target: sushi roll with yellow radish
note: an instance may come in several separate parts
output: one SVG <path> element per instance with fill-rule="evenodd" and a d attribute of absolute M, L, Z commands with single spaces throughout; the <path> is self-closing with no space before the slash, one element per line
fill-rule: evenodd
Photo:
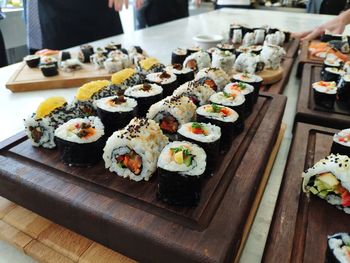
<path fill-rule="evenodd" d="M 103 148 L 105 144 L 104 133 L 104 127 L 100 119 L 94 116 L 91 116 L 87 118 L 78 118 L 72 119 L 58 127 L 55 131 L 55 138 L 62 162 L 70 166 L 91 166 L 99 162 L 102 158 Z"/>
<path fill-rule="evenodd" d="M 210 96 L 214 94 L 215 92 L 210 86 L 204 83 L 203 84 L 198 81 L 189 81 L 182 85 L 174 91 L 173 95 L 176 96 L 185 96 L 189 98 L 196 106 L 200 106 L 209 103 Z"/>
<path fill-rule="evenodd" d="M 143 180 L 148 181 L 155 172 L 157 167 L 157 161 L 160 153 L 168 142 L 167 137 L 162 132 L 158 125 L 155 121 L 142 118 L 134 118 L 125 128 L 115 132 L 108 140 L 104 148 L 103 158 L 105 163 L 105 167 L 119 176 L 124 178 L 128 178 L 135 181 L 139 181 Z"/>
<path fill-rule="evenodd" d="M 154 57 L 150 57 L 143 60 L 139 61 L 139 67 L 141 72 L 147 75 L 148 74 L 158 72 L 162 72 L 166 66 L 161 63 L 155 58 Z"/>
<path fill-rule="evenodd" d="M 206 169 L 206 161 L 207 157 L 205 151 L 197 145 L 186 141 L 175 141 L 165 146 L 160 155 L 157 163 L 158 173 L 157 198 L 166 203 L 171 205 L 188 206 L 195 206 L 200 202 L 201 188 L 201 182 Z"/>
<path fill-rule="evenodd" d="M 315 195 L 325 200 L 330 204 L 335 206 L 339 209 L 344 211 L 345 213 L 350 214 L 350 156 L 336 154 L 338 155 L 331 154 L 317 163 L 302 174 L 303 179 L 302 188 L 305 193 Z"/>
<path fill-rule="evenodd" d="M 27 135 L 33 146 L 39 147 L 50 148 L 54 148 L 56 145 L 54 139 L 54 132 L 57 127 L 70 119 L 77 117 L 78 114 L 75 109 L 70 106 L 63 97 L 50 97 L 41 103 L 38 107 L 35 113 L 34 113 L 29 117 L 24 120 L 25 130 Z"/>
<path fill-rule="evenodd" d="M 143 83 L 145 79 L 145 75 L 136 71 L 135 69 L 130 68 L 126 68 L 112 75 L 111 80 L 114 86 L 115 85 L 120 86 L 123 90 L 127 89 L 129 87 Z"/>

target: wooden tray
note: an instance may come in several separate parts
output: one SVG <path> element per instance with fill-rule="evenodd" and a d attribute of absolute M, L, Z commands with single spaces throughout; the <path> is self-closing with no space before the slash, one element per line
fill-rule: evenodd
<path fill-rule="evenodd" d="M 168 206 L 156 200 L 155 195 L 156 182 L 154 177 L 150 182 L 137 183 L 120 178 L 105 170 L 102 162 L 96 166 L 88 169 L 67 167 L 60 162 L 57 151 L 33 148 L 22 133 L 3 142 L 0 146 L 0 195 L 53 221 L 139 261 L 167 262 L 230 262 L 237 253 L 243 233 L 244 226 L 252 204 L 280 126 L 286 100 L 285 96 L 262 94 L 252 114 L 246 121 L 245 131 L 234 140 L 228 152 L 222 156 L 222 161 L 214 172 L 214 176 L 203 184 L 201 203 L 195 208 L 185 208 Z"/>
<path fill-rule="evenodd" d="M 60 88 L 64 88 L 77 87 L 82 85 L 87 82 L 95 80 L 104 79 L 110 79 L 111 75 L 104 69 L 96 70 L 91 63 L 84 63 L 82 69 L 76 71 L 70 72 L 64 72 L 60 70 L 58 76 L 48 77 L 44 76 L 39 68 L 30 68 L 23 62 L 21 62 L 16 72 L 14 73 L 6 84 L 6 88 L 11 90 L 13 92 L 19 92 L 35 90 L 40 90 Z"/>
<path fill-rule="evenodd" d="M 340 129 L 350 128 L 350 108 L 346 108 L 345 105 L 340 104 L 336 102 L 334 109 L 331 110 L 320 107 L 315 104 L 313 96 L 312 83 L 316 82 L 320 80 L 320 73 L 323 66 L 312 64 L 306 64 L 304 68 L 297 107 L 297 111 L 295 119 L 296 122 L 302 122 L 329 127 Z"/>
<path fill-rule="evenodd" d="M 305 124 L 298 123 L 296 131 L 284 175 L 284 177 L 278 198 L 262 261 L 271 263 L 278 262 L 325 262 L 325 258 L 327 242 L 327 235 L 339 232 L 350 232 L 349 216 L 318 197 L 312 196 L 309 198 L 303 193 L 301 188 L 302 180 L 301 176 L 302 172 L 329 154 L 332 141 L 332 137 L 338 130 Z"/>
<path fill-rule="evenodd" d="M 299 50 L 300 44 L 300 40 L 298 39 L 293 39 L 287 43 L 283 44 L 285 45 L 283 46 L 287 53 L 285 57 L 288 58 L 295 58 L 297 55 Z"/>

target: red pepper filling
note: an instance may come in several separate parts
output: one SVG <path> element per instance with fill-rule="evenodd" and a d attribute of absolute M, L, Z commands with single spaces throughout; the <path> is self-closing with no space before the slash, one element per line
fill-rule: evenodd
<path fill-rule="evenodd" d="M 127 154 L 117 156 L 116 159 L 117 163 L 121 165 L 123 168 L 127 168 L 133 173 L 136 175 L 138 175 L 141 173 L 142 169 L 142 160 L 141 156 L 136 153 L 136 152 L 132 150 Z"/>
<path fill-rule="evenodd" d="M 170 115 L 165 115 L 160 122 L 160 128 L 164 131 L 171 134 L 172 133 L 176 133 L 176 132 L 178 129 L 178 125 L 179 125 L 177 121 L 174 117 Z"/>
<path fill-rule="evenodd" d="M 34 127 L 30 126 L 29 129 L 31 133 L 33 139 L 35 143 L 39 143 L 40 140 L 43 134 L 43 132 L 42 132 L 40 127 Z"/>
<path fill-rule="evenodd" d="M 187 60 L 186 67 L 190 68 L 194 71 L 197 71 L 198 68 L 197 63 L 195 59 L 192 59 L 188 61 Z"/>

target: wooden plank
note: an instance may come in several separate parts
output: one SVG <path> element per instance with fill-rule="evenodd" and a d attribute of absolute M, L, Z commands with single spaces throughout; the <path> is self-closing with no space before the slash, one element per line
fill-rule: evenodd
<path fill-rule="evenodd" d="M 50 226 L 51 222 L 40 216 L 35 214 L 28 210 L 22 207 L 18 206 L 17 206 L 13 209 L 8 213 L 7 213 L 3 219 L 3 221 L 15 227 L 23 232 L 28 235 L 34 238 L 37 238 L 40 233 Z"/>
<path fill-rule="evenodd" d="M 201 203 L 195 208 L 170 207 L 155 199 L 156 177 L 149 182 L 136 183 L 119 178 L 105 170 L 102 163 L 87 169 L 66 167 L 60 163 L 55 149 L 50 151 L 34 148 L 25 141 L 21 140 L 17 143 L 0 150 L 0 194 L 13 201 L 57 223 L 139 261 L 170 262 L 230 262 L 235 256 L 241 243 L 244 226 L 263 176 L 264 170 L 277 137 L 286 100 L 284 96 L 263 93 L 251 116 L 247 119 L 245 131 L 233 141 L 229 150 L 222 155 L 222 161 L 214 172 L 214 176 L 204 181 Z M 148 251 L 155 251 L 151 255 Z"/>
<path fill-rule="evenodd" d="M 34 240 L 32 240 L 24 249 L 25 253 L 37 261 L 41 263 L 73 263 L 74 261 L 62 255 L 38 241 Z"/>
<path fill-rule="evenodd" d="M 81 255 L 92 245 L 92 241 L 82 236 L 71 231 L 56 224 L 52 224 L 41 233 L 40 233 L 37 240 L 44 244 L 48 247 L 69 258 L 74 261 L 78 261 Z"/>
<path fill-rule="evenodd" d="M 8 242 L 13 245 L 18 249 L 22 251 L 24 251 L 24 247 L 32 241 L 32 238 L 28 235 L 20 231 L 16 228 L 0 220 L 0 239 Z"/>
<path fill-rule="evenodd" d="M 304 68 L 299 95 L 295 120 L 297 122 L 302 122 L 329 127 L 344 129 L 350 127 L 350 108 L 347 106 L 338 102 L 335 103 L 334 109 L 326 109 L 322 107 L 317 106 L 314 101 L 312 87 L 312 83 L 319 81 L 320 79 L 321 66 L 313 64 L 306 64 Z"/>
<path fill-rule="evenodd" d="M 292 39 L 292 40 L 285 44 L 284 43 L 284 47 L 286 51 L 286 58 L 295 58 L 298 54 L 299 49 L 300 45 L 300 40 L 298 39 Z"/>
<path fill-rule="evenodd" d="M 318 161 L 329 154 L 333 136 L 338 130 L 306 124 L 298 123 L 285 170 L 284 175 L 273 217 L 263 257 L 263 262 L 325 262 L 327 235 L 339 232 L 350 232 L 350 227 L 348 223 L 348 215 L 318 197 L 312 196 L 308 199 L 301 189 L 302 180 L 301 175 L 303 171 L 312 166 Z"/>
<path fill-rule="evenodd" d="M 17 206 L 16 205 L 10 201 L 2 197 L 0 197 L 0 219 L 1 219 L 13 209 Z"/>
<path fill-rule="evenodd" d="M 126 257 L 125 256 L 96 243 L 93 243 L 81 257 L 78 262 L 81 263 L 96 263 L 94 262 L 105 263 L 115 262 L 122 263 L 130 263 L 137 262 L 133 260 Z M 137 249 L 136 246 L 135 249 Z"/>

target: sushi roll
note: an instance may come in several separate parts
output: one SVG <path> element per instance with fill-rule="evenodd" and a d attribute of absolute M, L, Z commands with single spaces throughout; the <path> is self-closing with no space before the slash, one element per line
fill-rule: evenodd
<path fill-rule="evenodd" d="M 213 57 L 213 53 L 217 52 L 221 52 L 219 51 L 221 50 L 215 47 L 212 47 L 206 50 L 207 54 L 208 53 L 211 60 L 212 62 Z"/>
<path fill-rule="evenodd" d="M 61 61 L 60 66 L 61 70 L 65 72 L 71 72 L 82 69 L 82 65 L 80 61 L 77 59 L 67 59 L 63 61 Z"/>
<path fill-rule="evenodd" d="M 263 28 L 257 28 L 255 29 L 254 30 L 254 45 L 258 45 L 263 44 L 263 43 L 265 39 L 265 29 Z"/>
<path fill-rule="evenodd" d="M 108 73 L 112 74 L 117 72 L 123 69 L 124 68 L 123 65 L 122 61 L 115 58 L 107 58 L 103 63 L 104 67 L 107 71 Z"/>
<path fill-rule="evenodd" d="M 162 87 L 156 84 L 143 83 L 145 84 L 140 84 L 130 87 L 125 91 L 124 95 L 128 97 L 132 98 L 136 100 L 138 105 L 138 116 L 141 117 L 145 117 L 151 105 L 159 101 L 163 98 L 163 91 Z"/>
<path fill-rule="evenodd" d="M 174 64 L 169 66 L 168 66 L 164 69 L 168 72 L 171 72 L 175 74 L 177 79 L 177 82 L 179 86 L 185 83 L 185 82 L 193 80 L 195 76 L 193 75 L 195 75 L 193 70 L 189 68 L 184 68 L 182 64 Z"/>
<path fill-rule="evenodd" d="M 132 66 L 132 61 L 131 61 L 129 56 L 125 54 L 121 51 L 120 50 L 117 50 L 109 52 L 108 57 L 109 58 L 114 59 L 112 60 L 118 61 L 121 65 L 122 69 L 124 68 L 128 68 Z"/>
<path fill-rule="evenodd" d="M 58 56 L 58 61 L 62 62 L 68 60 L 68 59 L 72 59 L 71 53 L 68 51 L 60 51 L 59 55 Z"/>
<path fill-rule="evenodd" d="M 40 59 L 40 64 L 39 64 L 40 66 L 45 65 L 49 65 L 53 64 L 57 66 L 55 67 L 58 67 L 58 62 L 56 58 L 52 56 L 41 56 Z"/>
<path fill-rule="evenodd" d="M 235 26 L 231 26 L 231 30 L 232 34 L 230 32 L 230 38 L 233 44 L 239 44 L 241 43 L 243 38 L 243 33 L 242 28 L 241 26 L 237 26 L 233 25 Z"/>
<path fill-rule="evenodd" d="M 195 80 L 203 84 L 207 84 L 208 85 L 215 91 L 222 91 L 223 89 L 230 81 L 228 76 L 224 70 L 218 67 L 211 67 L 209 68 L 205 68 L 199 71 L 196 75 Z"/>
<path fill-rule="evenodd" d="M 237 58 L 234 65 L 234 69 L 238 72 L 245 72 L 251 74 L 261 71 L 264 69 L 264 62 L 261 61 L 260 56 L 257 55 L 252 53 L 241 53 Z"/>
<path fill-rule="evenodd" d="M 324 81 L 333 81 L 338 82 L 345 73 L 342 69 L 331 67 L 327 67 L 321 72 L 324 74 L 321 74 L 321 79 Z"/>
<path fill-rule="evenodd" d="M 96 52 L 96 53 L 90 56 L 90 61 L 92 65 L 93 65 L 96 70 L 105 68 L 104 67 L 104 63 L 107 58 L 105 54 L 102 52 Z"/>
<path fill-rule="evenodd" d="M 262 49 L 260 56 L 261 61 L 264 63 L 266 69 L 270 69 L 275 70 L 279 68 L 281 64 L 283 58 L 286 54 L 285 50 L 281 47 L 275 45 L 265 44 Z"/>
<path fill-rule="evenodd" d="M 251 52 L 257 55 L 259 55 L 263 49 L 263 46 L 261 45 L 253 45 L 249 47 L 249 51 L 247 52 Z"/>
<path fill-rule="evenodd" d="M 348 54 L 350 51 L 350 49 L 348 41 L 348 37 L 343 35 L 341 40 L 332 40 L 328 42 L 329 45 L 334 48 L 340 51 L 345 54 Z"/>
<path fill-rule="evenodd" d="M 346 156 L 350 157 L 350 129 L 344 129 L 337 133 L 333 136 L 333 143 L 331 149 L 331 153 L 334 154 L 346 155 Z"/>
<path fill-rule="evenodd" d="M 350 75 L 347 74 L 342 76 L 338 84 L 337 91 L 337 99 L 342 102 L 348 103 L 350 106 Z"/>
<path fill-rule="evenodd" d="M 122 95 L 118 96 L 114 96 L 102 98 L 94 102 L 95 106 L 97 109 L 97 113 L 99 117 L 104 125 L 106 135 L 109 137 L 113 132 L 123 128 L 135 117 L 137 117 L 137 101 L 134 99 L 126 97 Z"/>
<path fill-rule="evenodd" d="M 140 71 L 146 75 L 151 73 L 162 72 L 164 69 L 166 67 L 155 58 L 150 57 L 140 61 L 139 63 Z"/>
<path fill-rule="evenodd" d="M 230 146 L 234 135 L 239 133 L 237 121 L 239 117 L 238 113 L 228 107 L 222 106 L 215 104 L 207 104 L 200 107 L 196 109 L 197 117 L 197 122 L 213 124 L 221 128 L 221 134 L 222 132 L 221 141 L 221 148 L 226 149 Z"/>
<path fill-rule="evenodd" d="M 313 83 L 312 86 L 314 93 L 314 98 L 316 105 L 318 105 L 328 109 L 333 109 L 336 98 L 337 89 L 336 82 L 332 81 L 333 82 L 320 81 L 319 82 Z"/>
<path fill-rule="evenodd" d="M 232 80 L 235 82 L 243 82 L 253 86 L 254 88 L 254 94 L 253 99 L 254 105 L 257 101 L 259 96 L 259 92 L 262 85 L 263 80 L 262 77 L 261 77 L 257 75 L 245 73 L 239 73 L 234 75 L 233 74 Z"/>
<path fill-rule="evenodd" d="M 248 33 L 253 33 L 253 29 L 247 26 L 243 26 L 242 24 L 242 29 L 243 37 Z"/>
<path fill-rule="evenodd" d="M 162 87 L 163 91 L 163 96 L 170 96 L 178 86 L 177 79 L 176 75 L 173 73 L 169 71 L 162 71 L 164 72 L 151 73 L 146 76 L 146 81 L 150 83 L 159 85 Z"/>
<path fill-rule="evenodd" d="M 40 56 L 36 55 L 29 55 L 25 57 L 23 58 L 25 59 L 23 59 L 25 63 L 26 63 L 28 67 L 33 68 L 38 67 L 38 66 L 40 62 Z"/>
<path fill-rule="evenodd" d="M 148 55 L 146 51 L 140 46 L 131 46 L 128 50 L 128 54 L 130 55 L 137 54 L 144 55 L 142 56 L 148 57 Z"/>
<path fill-rule="evenodd" d="M 187 51 L 187 49 L 177 48 L 172 53 L 171 60 L 171 64 L 183 64 L 188 54 Z"/>
<path fill-rule="evenodd" d="M 197 81 L 189 81 L 182 85 L 174 91 L 173 95 L 176 96 L 185 96 L 187 97 L 197 106 L 203 105 L 209 103 L 209 100 L 210 96 L 214 94 L 215 92 L 210 86 L 204 83 L 203 84 Z"/>
<path fill-rule="evenodd" d="M 253 46 L 249 47 L 245 46 L 241 46 L 237 48 L 235 54 L 237 58 L 241 53 L 248 53 L 252 52 L 252 48 L 251 47 Z"/>
<path fill-rule="evenodd" d="M 145 79 L 145 75 L 136 71 L 135 69 L 130 68 L 126 68 L 112 75 L 111 80 L 113 84 L 121 86 L 125 88 L 144 83 Z"/>
<path fill-rule="evenodd" d="M 108 139 L 103 151 L 103 158 L 105 163 L 105 167 L 119 176 L 125 178 L 135 181 L 148 181 L 155 172 L 157 168 L 157 161 L 160 153 L 168 142 L 167 137 L 163 135 L 159 125 L 152 120 L 148 120 L 143 118 L 134 118 L 125 128 L 117 131 Z"/>
<path fill-rule="evenodd" d="M 235 53 L 235 46 L 233 44 L 225 43 L 224 44 L 220 43 L 216 45 L 217 48 L 222 51 L 227 51 L 233 53 Z"/>
<path fill-rule="evenodd" d="M 341 60 L 337 59 L 325 59 L 323 63 L 323 66 L 321 74 L 323 74 L 324 71 L 326 67 L 335 68 L 342 69 L 343 64 Z"/>
<path fill-rule="evenodd" d="M 343 70 L 345 71 L 345 74 L 350 74 L 350 61 L 346 61 L 343 66 Z"/>
<path fill-rule="evenodd" d="M 82 117 L 95 116 L 97 115 L 96 107 L 93 103 L 93 101 L 101 98 L 110 96 L 117 95 L 119 90 L 116 85 L 111 85 L 110 81 L 104 80 L 100 80 L 96 81 L 92 81 L 85 84 L 78 89 L 74 99 L 73 104 L 79 111 Z"/>
<path fill-rule="evenodd" d="M 187 57 L 184 62 L 183 65 L 184 68 L 190 68 L 195 72 L 197 72 L 203 68 L 205 68 L 210 67 L 211 63 L 210 57 L 208 53 L 204 51 L 199 51 L 197 52 L 192 54 Z"/>
<path fill-rule="evenodd" d="M 206 153 L 207 157 L 207 167 L 214 168 L 215 164 L 220 152 L 220 148 L 221 128 L 218 126 L 208 123 L 192 122 L 188 122 L 190 123 L 183 124 L 178 131 L 179 140 L 183 140 L 188 141 L 194 143 L 203 148 Z"/>
<path fill-rule="evenodd" d="M 201 188 L 201 182 L 206 169 L 206 159 L 207 157 L 205 151 L 200 147 L 192 143 L 184 141 L 175 141 L 165 146 L 160 155 L 157 163 L 158 173 L 157 198 L 162 201 L 170 205 L 189 206 L 195 206 L 200 202 Z"/>
<path fill-rule="evenodd" d="M 109 43 L 103 48 L 107 51 L 107 55 L 108 54 L 113 51 L 115 51 L 121 48 L 121 44 L 116 44 L 113 42 Z"/>
<path fill-rule="evenodd" d="M 74 107 L 68 104 L 63 97 L 50 97 L 41 103 L 38 107 L 35 113 L 30 116 L 24 120 L 25 131 L 29 139 L 33 146 L 37 147 L 41 147 L 50 149 L 56 147 L 54 139 L 54 132 L 57 127 L 67 121 L 73 118 L 76 118 L 78 114 Z"/>
<path fill-rule="evenodd" d="M 187 50 L 187 55 L 190 55 L 197 52 L 202 51 L 202 49 L 198 46 L 191 46 L 193 47 L 189 47 Z"/>
<path fill-rule="evenodd" d="M 232 94 L 241 93 L 244 95 L 246 102 L 245 108 L 245 112 L 244 113 L 246 117 L 250 115 L 253 109 L 254 103 L 254 87 L 251 85 L 241 82 L 233 82 L 235 83 L 230 83 L 226 85 L 223 91 L 231 95 Z"/>
<path fill-rule="evenodd" d="M 59 74 L 58 69 L 58 68 L 57 64 L 53 63 L 51 64 L 43 64 L 39 66 L 41 67 L 39 67 L 42 73 L 45 77 L 50 77 L 55 76 Z"/>
<path fill-rule="evenodd" d="M 187 97 L 183 96 L 169 96 L 164 99 L 152 105 L 146 115 L 148 119 L 153 119 L 158 123 L 164 134 L 168 136 L 172 140 L 176 139 L 176 134 L 179 126 L 185 123 L 189 122 L 193 120 L 195 116 L 196 107 L 194 103 Z"/>
<path fill-rule="evenodd" d="M 238 92 L 234 93 L 219 92 L 214 94 L 210 97 L 210 103 L 215 104 L 231 108 L 232 109 L 236 112 L 237 112 L 239 116 L 236 122 L 236 130 L 239 134 L 240 133 L 244 130 L 244 115 L 246 110 L 245 109 L 245 99 L 244 95 Z"/>
<path fill-rule="evenodd" d="M 212 55 L 212 61 L 211 66 L 216 68 L 220 68 L 224 71 L 225 71 L 227 75 L 231 75 L 233 70 L 234 65 L 236 58 L 235 54 L 228 51 L 217 51 L 219 52 L 214 52 Z"/>
<path fill-rule="evenodd" d="M 248 47 L 253 45 L 256 44 L 255 41 L 255 37 L 253 32 L 249 32 L 245 34 L 243 38 L 242 44 L 243 46 L 247 46 Z"/>
<path fill-rule="evenodd" d="M 270 34 L 270 33 L 266 35 L 265 39 L 264 44 L 268 44 L 281 46 L 283 45 L 285 40 L 285 36 L 283 32 L 279 31 L 275 31 L 277 32 Z"/>
<path fill-rule="evenodd" d="M 348 233 L 336 233 L 336 234 L 329 236 L 328 235 L 327 245 L 327 249 L 325 262 L 328 263 L 349 263 L 350 261 L 350 237 Z"/>
<path fill-rule="evenodd" d="M 78 118 L 72 119 L 58 127 L 55 131 L 55 138 L 62 162 L 70 166 L 83 166 L 81 167 L 91 166 L 99 162 L 102 158 L 103 148 L 105 144 L 104 131 L 104 127 L 101 121 L 98 117 L 91 116 L 87 118 Z"/>
<path fill-rule="evenodd" d="M 321 35 L 320 40 L 322 42 L 328 42 L 332 40 L 340 40 L 342 39 L 342 35 L 340 34 L 333 34 L 323 33 L 325 34 Z"/>
<path fill-rule="evenodd" d="M 94 49 L 91 45 L 87 44 L 85 45 L 80 46 L 80 50 L 78 54 L 78 58 L 82 63 L 86 63 L 90 62 L 90 55 L 91 57 L 94 53 Z"/>
<path fill-rule="evenodd" d="M 315 195 L 325 200 L 330 204 L 335 206 L 339 209 L 344 211 L 345 213 L 350 214 L 350 164 L 349 166 L 350 159 L 348 156 L 336 154 L 338 155 L 331 154 L 317 163 L 302 174 L 303 179 L 302 188 L 305 193 Z"/>

